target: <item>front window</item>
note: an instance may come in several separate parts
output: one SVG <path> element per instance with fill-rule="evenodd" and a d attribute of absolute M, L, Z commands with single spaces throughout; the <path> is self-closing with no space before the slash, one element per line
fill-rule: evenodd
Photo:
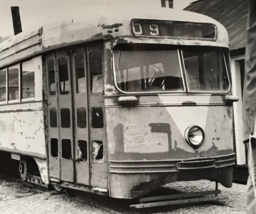
<path fill-rule="evenodd" d="M 210 92 L 227 92 L 229 89 L 229 81 L 226 66 L 224 61 L 224 57 L 223 52 L 217 50 L 201 49 L 196 50 L 184 50 L 183 53 L 184 63 L 187 80 L 188 88 L 189 91 Z"/>
<path fill-rule="evenodd" d="M 183 81 L 181 73 L 180 65 L 178 57 L 178 50 L 171 50 L 139 51 L 115 50 L 114 54 L 115 58 L 116 81 L 118 88 L 125 92 L 144 92 L 155 91 L 159 92 L 164 91 L 184 91 Z"/>
<path fill-rule="evenodd" d="M 173 49 L 146 49 L 138 50 L 138 48 L 129 50 L 125 49 L 119 50 L 114 50 L 115 73 L 116 85 L 120 91 L 131 93 L 148 93 L 183 92 L 218 93 L 227 93 L 230 88 L 230 84 L 227 71 L 227 67 L 225 63 L 225 59 L 223 51 L 213 48 L 195 48 Z"/>

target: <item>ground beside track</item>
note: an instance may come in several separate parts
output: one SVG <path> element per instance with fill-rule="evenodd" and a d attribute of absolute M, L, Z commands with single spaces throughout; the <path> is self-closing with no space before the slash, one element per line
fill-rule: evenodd
<path fill-rule="evenodd" d="M 115 213 L 136 214 L 153 213 L 158 214 L 162 213 L 169 214 L 184 213 L 188 214 L 201 213 L 214 214 L 218 213 L 225 214 L 239 214 L 246 213 L 245 208 L 245 195 L 246 187 L 245 185 L 235 184 L 229 189 L 225 188 L 220 185 L 221 194 L 224 198 L 221 202 L 196 204 L 175 206 L 137 210 L 131 210 L 129 207 L 129 201 L 125 200 L 118 200 L 75 191 L 69 191 L 70 196 L 63 194 L 57 194 L 52 191 L 45 191 L 25 186 L 21 183 L 17 182 L 16 178 L 7 176 L 0 174 L 0 214 L 46 214 L 50 213 L 59 214 L 67 214 L 72 213 L 76 214 L 89 213 L 102 214 Z M 198 191 L 213 190 L 215 186 L 214 182 L 204 181 L 199 181 L 195 182 L 181 182 L 167 186 L 172 190 L 185 192 Z"/>

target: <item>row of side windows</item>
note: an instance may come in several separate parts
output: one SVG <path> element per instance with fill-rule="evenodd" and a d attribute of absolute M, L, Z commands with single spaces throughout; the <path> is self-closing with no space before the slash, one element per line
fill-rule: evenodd
<path fill-rule="evenodd" d="M 0 70 L 0 102 L 18 100 L 23 99 L 34 98 L 35 96 L 35 66 L 33 60 L 30 60 L 25 62 Z"/>

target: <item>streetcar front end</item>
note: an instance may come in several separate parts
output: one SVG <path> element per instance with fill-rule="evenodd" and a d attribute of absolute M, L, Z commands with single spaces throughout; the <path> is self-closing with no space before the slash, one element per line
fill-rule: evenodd
<path fill-rule="evenodd" d="M 111 197 L 120 198 L 137 198 L 167 183 L 178 181 L 184 181 L 204 179 L 218 182 L 227 187 L 232 187 L 232 174 L 235 163 L 235 154 L 233 148 L 233 116 L 232 103 L 237 100 L 231 93 L 231 79 L 229 69 L 229 61 L 228 38 L 217 32 L 220 32 L 214 24 L 174 22 L 146 20 L 132 20 L 131 29 L 135 37 L 118 39 L 112 42 L 110 66 L 112 71 L 112 78 L 106 78 L 105 99 L 106 132 L 108 147 L 109 173 L 109 193 Z"/>

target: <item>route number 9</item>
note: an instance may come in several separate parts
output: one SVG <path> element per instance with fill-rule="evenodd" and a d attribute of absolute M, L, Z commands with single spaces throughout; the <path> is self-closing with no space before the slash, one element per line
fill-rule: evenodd
<path fill-rule="evenodd" d="M 150 35 L 154 36 L 158 36 L 159 34 L 159 29 L 158 25 L 154 24 L 151 24 L 149 25 Z"/>

